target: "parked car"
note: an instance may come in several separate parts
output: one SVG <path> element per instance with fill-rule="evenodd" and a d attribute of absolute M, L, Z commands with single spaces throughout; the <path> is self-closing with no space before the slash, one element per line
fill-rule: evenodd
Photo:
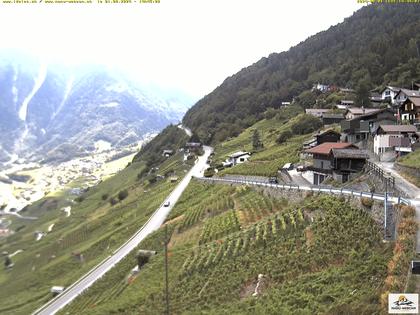
<path fill-rule="evenodd" d="M 166 201 L 164 204 L 164 207 L 169 207 L 170 205 L 170 201 Z"/>
<path fill-rule="evenodd" d="M 276 184 L 278 184 L 278 180 L 276 176 L 272 176 L 270 177 L 269 178 L 269 183 Z"/>

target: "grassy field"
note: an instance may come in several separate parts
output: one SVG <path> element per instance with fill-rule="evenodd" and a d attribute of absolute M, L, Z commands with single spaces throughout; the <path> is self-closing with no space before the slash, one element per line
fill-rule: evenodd
<path fill-rule="evenodd" d="M 245 186 L 214 185 L 193 181 L 175 207 L 166 224 L 169 232 L 169 271 L 170 307 L 172 314 L 328 314 L 378 314 L 382 311 L 381 296 L 386 287 L 385 281 L 392 272 L 392 278 L 407 274 L 406 268 L 389 270 L 389 264 L 396 257 L 393 243 L 383 243 L 380 228 L 364 210 L 353 208 L 342 198 L 322 196 L 309 196 L 297 204 L 271 197 Z M 138 248 L 155 250 L 159 252 L 134 276 L 129 272 L 136 264 L 135 251 L 61 312 L 63 314 L 105 314 L 163 314 L 165 309 L 164 288 L 164 261 L 163 246 L 166 227 L 162 227 L 142 243 Z M 257 297 L 253 296 L 259 274 L 264 274 Z M 411 257 L 413 249 L 409 244 L 404 249 L 404 257 Z M 413 234 L 406 234 L 404 240 L 413 238 Z"/>
<path fill-rule="evenodd" d="M 405 166 L 417 168 L 419 169 L 420 167 L 420 150 L 416 150 L 418 151 L 415 151 L 398 159 L 398 162 L 403 165 Z"/>
<path fill-rule="evenodd" d="M 278 169 L 288 162 L 295 163 L 299 161 L 299 155 L 302 149 L 302 143 L 312 137 L 311 133 L 304 135 L 292 136 L 286 142 L 279 144 L 275 142 L 281 133 L 287 130 L 297 121 L 298 116 L 289 120 L 267 119 L 261 120 L 251 127 L 247 129 L 235 138 L 220 144 L 215 147 L 215 153 L 214 160 L 215 164 L 219 164 L 225 160 L 232 153 L 239 151 L 253 152 L 251 157 L 249 162 L 237 165 L 233 167 L 224 169 L 220 174 L 234 174 L 263 176 L 271 176 L 276 174 Z M 264 147 L 254 152 L 252 146 L 252 136 L 255 130 L 258 130 Z"/>
<path fill-rule="evenodd" d="M 135 232 L 149 217 L 176 185 L 166 178 L 151 184 L 145 179 L 138 180 L 137 176 L 145 166 L 140 162 L 132 164 L 116 175 L 91 188 L 78 198 L 67 193 L 56 194 L 52 197 L 42 199 L 26 209 L 21 213 L 27 216 L 35 216 L 39 219 L 31 221 L 14 218 L 12 228 L 19 230 L 13 235 L 0 241 L 0 250 L 14 253 L 17 249 L 24 251 L 11 258 L 15 266 L 10 270 L 0 269 L 0 314 L 28 314 L 51 298 L 49 291 L 52 285 L 68 286 L 107 256 Z M 170 172 L 181 178 L 190 167 L 182 162 L 183 154 L 177 154 L 160 165 L 159 174 Z M 128 194 L 125 199 L 119 200 L 118 195 L 121 190 L 126 190 Z M 34 240 L 36 231 L 45 233 L 39 241 Z M 62 207 L 71 207 L 71 215 L 67 216 Z M 112 199 L 116 201 L 114 205 L 110 204 Z M 52 226 L 51 231 L 47 230 Z"/>

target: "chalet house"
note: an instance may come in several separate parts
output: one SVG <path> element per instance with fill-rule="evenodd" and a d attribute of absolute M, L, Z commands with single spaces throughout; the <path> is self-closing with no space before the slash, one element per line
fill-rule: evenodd
<path fill-rule="evenodd" d="M 321 118 L 323 115 L 324 114 L 330 111 L 332 109 L 305 109 L 305 113 L 311 115 L 315 116 L 316 117 Z"/>
<path fill-rule="evenodd" d="M 336 108 L 340 109 L 344 109 L 344 110 L 350 107 L 353 107 L 354 105 L 354 101 L 350 100 L 342 100 L 338 103 L 340 104 L 336 104 Z"/>
<path fill-rule="evenodd" d="M 402 89 L 398 87 L 387 86 L 380 92 L 382 100 L 382 101 L 389 102 L 392 104 L 395 104 L 396 100 L 395 99 L 396 94 Z"/>
<path fill-rule="evenodd" d="M 412 125 L 380 125 L 376 132 L 374 139 L 374 153 L 380 156 L 387 152 L 391 152 L 396 153 L 399 155 L 403 155 L 407 153 L 412 151 L 411 147 L 413 143 L 417 142 L 418 137 L 417 132 L 417 128 Z"/>
<path fill-rule="evenodd" d="M 394 113 L 391 109 L 386 108 L 373 111 L 368 114 L 358 116 L 352 119 L 343 120 L 341 123 L 341 132 L 342 132 L 344 141 L 354 143 L 362 142 L 363 141 L 367 141 L 369 137 L 375 133 L 379 125 L 388 125 L 395 124 L 396 120 Z"/>
<path fill-rule="evenodd" d="M 378 103 L 382 103 L 383 101 L 382 96 L 383 95 L 377 92 L 373 91 L 371 93 L 370 91 L 370 95 L 369 98 L 371 102 Z"/>
<path fill-rule="evenodd" d="M 163 150 L 162 155 L 162 156 L 167 157 L 171 156 L 175 153 L 174 152 L 173 150 Z"/>
<path fill-rule="evenodd" d="M 314 137 L 308 140 L 303 143 L 303 150 L 306 150 L 321 144 L 325 142 L 339 142 L 341 137 L 341 134 L 337 132 L 332 129 L 328 129 L 326 130 L 318 133 L 314 135 Z"/>
<path fill-rule="evenodd" d="M 325 125 L 329 125 L 339 123 L 343 120 L 345 119 L 343 114 L 339 113 L 326 113 L 324 114 L 323 114 L 321 119 L 324 126 Z"/>
<path fill-rule="evenodd" d="M 403 122 L 408 122 L 412 124 L 420 124 L 420 97 L 409 97 L 399 106 L 398 111 L 398 115 L 399 119 Z"/>
<path fill-rule="evenodd" d="M 341 137 L 341 134 L 331 129 L 328 129 L 324 131 L 317 134 L 316 134 L 315 138 L 316 140 L 316 144 L 319 145 L 326 142 L 339 142 Z"/>
<path fill-rule="evenodd" d="M 373 108 L 368 108 L 360 107 L 362 108 L 356 107 L 350 107 L 352 108 L 348 108 L 345 113 L 345 118 L 347 119 L 351 119 L 364 115 L 373 113 L 378 111 L 381 109 Z"/>
<path fill-rule="evenodd" d="M 305 151 L 313 156 L 313 165 L 307 169 L 313 171 L 313 184 L 318 185 L 322 183 L 327 177 L 331 177 L 340 182 L 346 182 L 356 173 L 362 170 L 368 157 L 369 157 L 367 151 L 358 149 L 357 146 L 350 143 L 335 143 L 327 142 Z"/>
<path fill-rule="evenodd" d="M 248 161 L 251 156 L 249 152 L 246 152 L 240 151 L 230 155 L 227 160 L 223 163 L 223 166 L 227 167 L 228 166 L 233 166 L 237 164 L 241 164 Z"/>
<path fill-rule="evenodd" d="M 355 93 L 355 90 L 354 89 L 346 88 L 339 88 L 340 93 L 341 92 L 348 93 Z"/>
<path fill-rule="evenodd" d="M 317 90 L 323 92 L 327 92 L 330 88 L 330 86 L 328 85 L 326 85 L 318 83 L 319 84 L 314 85 L 313 90 Z"/>
<path fill-rule="evenodd" d="M 420 97 L 420 91 L 415 90 L 401 89 L 396 95 L 394 98 L 395 100 L 395 104 L 400 105 L 406 101 L 408 97 Z"/>

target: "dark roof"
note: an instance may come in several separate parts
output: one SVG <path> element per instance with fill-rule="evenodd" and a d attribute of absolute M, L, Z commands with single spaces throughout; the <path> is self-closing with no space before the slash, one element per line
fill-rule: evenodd
<path fill-rule="evenodd" d="M 344 115 L 342 114 L 326 113 L 327 114 L 323 114 L 322 118 L 329 118 L 344 119 Z"/>
<path fill-rule="evenodd" d="M 306 150 L 307 153 L 317 154 L 324 155 L 329 155 L 332 149 L 342 149 L 352 147 L 357 148 L 357 147 L 350 143 L 330 142 L 325 142 L 313 148 Z"/>
<path fill-rule="evenodd" d="M 327 129 L 327 130 L 320 132 L 317 134 L 316 135 L 316 136 L 320 136 L 326 134 L 333 133 L 341 136 L 342 135 L 338 132 L 332 129 Z M 324 116 L 325 118 L 325 115 Z"/>
<path fill-rule="evenodd" d="M 412 103 L 417 107 L 420 107 L 420 97 L 408 97 L 406 101 L 405 100 L 404 104 L 408 102 L 408 101 Z"/>
<path fill-rule="evenodd" d="M 420 91 L 414 90 L 405 89 L 401 89 L 395 96 L 394 98 L 395 98 L 401 93 L 403 93 L 409 97 L 420 97 Z"/>
<path fill-rule="evenodd" d="M 394 114 L 391 109 L 387 108 L 382 108 L 384 109 L 379 109 L 376 111 L 363 115 L 358 116 L 351 119 L 350 119 L 351 121 L 356 120 L 362 120 L 373 116 L 383 112 L 388 112 L 394 115 Z"/>
<path fill-rule="evenodd" d="M 398 87 L 387 86 L 383 88 L 380 92 L 382 95 L 383 91 L 386 91 L 384 90 L 389 89 L 394 92 L 397 92 L 402 89 L 399 87 Z"/>
<path fill-rule="evenodd" d="M 334 158 L 342 158 L 361 159 L 367 159 L 369 158 L 369 154 L 366 150 L 354 149 L 350 148 L 340 149 L 334 149 L 336 148 L 332 149 L 332 154 Z"/>
<path fill-rule="evenodd" d="M 356 115 L 365 115 L 375 113 L 381 110 L 377 108 L 363 108 L 355 107 L 351 107 L 347 109 L 346 113 L 349 112 Z"/>
<path fill-rule="evenodd" d="M 400 133 L 415 133 L 417 132 L 417 128 L 413 125 L 380 125 L 378 129 L 379 130 L 380 129 L 387 133 L 399 134 Z"/>

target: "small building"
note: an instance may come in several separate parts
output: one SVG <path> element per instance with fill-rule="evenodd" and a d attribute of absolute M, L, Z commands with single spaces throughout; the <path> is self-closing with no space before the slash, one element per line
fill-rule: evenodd
<path fill-rule="evenodd" d="M 288 106 L 292 103 L 291 102 L 283 101 L 285 102 L 281 102 L 281 106 L 284 107 Z"/>
<path fill-rule="evenodd" d="M 354 144 L 339 142 L 338 143 L 332 142 L 327 142 L 305 151 L 313 156 L 313 165 L 307 168 L 308 170 L 313 171 L 313 184 L 318 185 L 322 183 L 327 177 L 333 177 L 335 180 L 343 182 L 348 181 L 354 173 L 361 171 L 368 157 L 367 151 L 358 149 Z"/>
<path fill-rule="evenodd" d="M 321 132 L 315 135 L 316 143 L 318 145 L 319 145 L 326 142 L 339 142 L 341 137 L 341 134 L 337 132 L 332 129 L 328 129 L 326 130 Z"/>
<path fill-rule="evenodd" d="M 408 97 L 420 97 L 420 91 L 417 90 L 401 89 L 396 95 L 394 98 L 395 104 L 400 105 L 406 101 Z"/>
<path fill-rule="evenodd" d="M 382 103 L 383 101 L 382 96 L 383 95 L 375 91 L 371 91 L 373 92 L 370 92 L 369 100 L 374 103 Z"/>
<path fill-rule="evenodd" d="M 174 151 L 172 150 L 163 150 L 162 155 L 162 156 L 167 157 L 169 157 L 173 155 L 174 153 Z"/>
<path fill-rule="evenodd" d="M 340 88 L 339 91 L 345 93 L 355 93 L 355 90 L 350 88 Z"/>
<path fill-rule="evenodd" d="M 346 148 L 344 149 L 332 149 L 332 161 L 331 165 L 333 170 L 332 174 L 334 179 L 339 182 L 347 182 L 352 176 L 354 174 L 362 171 L 365 165 L 367 159 L 369 159 L 369 153 L 365 150 L 361 150 L 357 148 Z"/>
<path fill-rule="evenodd" d="M 178 181 L 178 177 L 177 176 L 173 176 L 171 177 L 170 178 L 170 182 L 173 183 Z"/>
<path fill-rule="evenodd" d="M 408 122 L 411 124 L 416 124 L 416 125 L 420 124 L 420 97 L 407 97 L 407 98 L 398 108 L 398 116 L 401 122 Z"/>
<path fill-rule="evenodd" d="M 385 88 L 380 91 L 382 101 L 386 102 L 390 102 L 391 104 L 395 104 L 396 100 L 395 99 L 396 94 L 402 89 L 398 87 L 386 86 Z"/>
<path fill-rule="evenodd" d="M 240 151 L 230 155 L 226 161 L 228 163 L 232 163 L 232 166 L 243 163 L 248 161 L 251 156 L 249 152 L 246 152 Z"/>
<path fill-rule="evenodd" d="M 370 136 L 373 136 L 380 124 L 381 125 L 390 125 L 396 123 L 396 118 L 394 112 L 390 109 L 386 108 L 376 110 L 364 115 L 358 116 L 352 119 L 348 119 L 341 121 L 341 131 L 343 135 L 342 140 L 353 143 L 366 142 Z M 360 144 L 361 145 L 365 145 L 368 143 Z"/>
<path fill-rule="evenodd" d="M 350 100 L 341 100 L 339 104 L 339 105 L 343 105 L 349 107 L 355 106 L 354 105 L 354 101 Z"/>
<path fill-rule="evenodd" d="M 412 125 L 380 125 L 378 128 L 374 137 L 374 153 L 379 156 L 387 152 L 399 152 L 399 155 L 403 155 L 407 153 L 412 151 L 411 148 L 412 144 L 416 143 L 418 138 L 417 132 L 417 128 Z"/>
<path fill-rule="evenodd" d="M 329 91 L 330 86 L 328 85 L 317 83 L 319 84 L 314 85 L 313 90 L 317 90 L 322 92 L 326 92 Z"/>
<path fill-rule="evenodd" d="M 380 110 L 381 109 L 373 108 L 368 108 L 360 107 L 362 108 L 356 107 L 351 107 L 346 110 L 345 114 L 344 114 L 346 119 L 352 119 L 361 116 L 369 114 L 374 113 Z"/>
<path fill-rule="evenodd" d="M 332 110 L 330 109 L 314 109 L 310 108 L 312 109 L 305 109 L 305 113 L 316 117 L 321 118 L 323 115 L 324 114 Z"/>

